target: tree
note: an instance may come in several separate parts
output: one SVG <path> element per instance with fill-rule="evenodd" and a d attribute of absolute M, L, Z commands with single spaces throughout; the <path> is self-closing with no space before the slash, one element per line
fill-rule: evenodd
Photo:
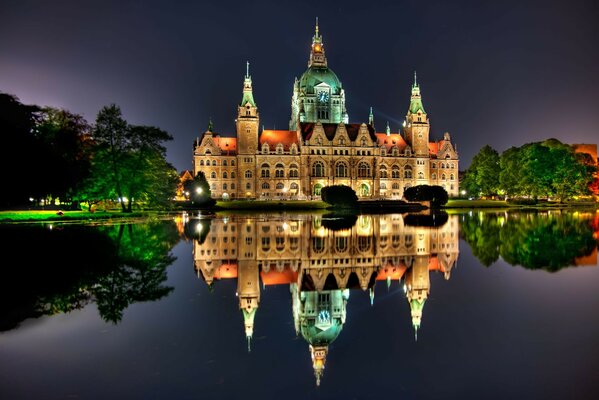
<path fill-rule="evenodd" d="M 209 207 L 213 206 L 216 202 L 211 196 L 210 186 L 203 172 L 199 171 L 193 180 L 189 180 L 184 183 L 184 190 L 190 193 L 190 197 L 192 201 L 192 203 L 200 207 Z"/>
<path fill-rule="evenodd" d="M 409 201 L 430 201 L 431 207 L 436 208 L 446 204 L 448 200 L 448 194 L 446 190 L 440 186 L 418 185 L 406 189 L 404 193 L 404 197 Z"/>
<path fill-rule="evenodd" d="M 330 186 L 326 186 L 321 189 L 321 197 L 323 201 L 328 203 L 334 206 L 349 207 L 355 206 L 358 200 L 357 196 L 355 192 L 351 187 L 344 185 L 334 185 Z"/>
<path fill-rule="evenodd" d="M 499 178 L 501 169 L 500 166 L 500 158 L 498 152 L 488 145 L 485 145 L 473 159 L 471 165 L 467 170 L 464 179 L 463 185 L 469 194 L 476 196 L 489 196 L 496 195 L 499 190 L 500 186 Z"/>

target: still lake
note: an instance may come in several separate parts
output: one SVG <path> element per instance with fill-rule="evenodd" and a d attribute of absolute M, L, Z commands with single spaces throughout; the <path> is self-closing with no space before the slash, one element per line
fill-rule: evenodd
<path fill-rule="evenodd" d="M 597 257 L 599 238 L 599 213 L 594 211 L 492 212 L 469 211 L 454 215 L 441 214 L 433 216 L 392 214 L 350 217 L 319 213 L 221 214 L 205 216 L 183 214 L 171 219 L 138 224 L 82 225 L 0 225 L 2 249 L 0 291 L 0 399 L 63 398 L 148 398 L 377 399 L 389 397 L 407 399 L 452 398 L 599 399 L 599 272 Z"/>

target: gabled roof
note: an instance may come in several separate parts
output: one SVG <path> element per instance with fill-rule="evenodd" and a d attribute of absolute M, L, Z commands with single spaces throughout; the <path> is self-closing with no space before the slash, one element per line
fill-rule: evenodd
<path fill-rule="evenodd" d="M 400 133 L 387 135 L 386 133 L 375 133 L 378 141 L 378 146 L 385 146 L 389 152 L 393 146 L 397 146 L 401 152 L 408 145 L 403 138 Z"/>
<path fill-rule="evenodd" d="M 316 123 L 301 123 L 300 126 L 302 140 L 309 140 L 313 133 Z M 355 123 L 353 124 L 344 124 L 346 130 L 349 137 L 350 141 L 355 141 L 358 135 L 360 128 L 362 124 Z M 329 141 L 333 140 L 339 124 L 333 123 L 322 123 L 323 129 L 326 136 Z M 366 125 L 370 136 L 375 143 L 377 139 L 375 135 L 374 128 L 370 125 Z"/>
<path fill-rule="evenodd" d="M 283 144 L 284 150 L 288 151 L 292 144 L 297 144 L 297 135 L 296 131 L 280 130 L 263 130 L 260 136 L 259 141 L 260 146 L 267 142 L 271 150 L 274 150 L 278 144 Z"/>

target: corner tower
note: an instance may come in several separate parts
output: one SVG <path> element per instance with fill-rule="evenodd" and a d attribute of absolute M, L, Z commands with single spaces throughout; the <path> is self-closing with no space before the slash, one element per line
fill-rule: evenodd
<path fill-rule="evenodd" d="M 290 130 L 298 130 L 298 124 L 303 122 L 348 123 L 348 117 L 345 105 L 345 94 L 340 81 L 336 75 L 328 66 L 322 37 L 319 32 L 318 19 L 316 23 L 308 64 L 308 68 L 294 84 L 291 108 Z"/>
<path fill-rule="evenodd" d="M 246 63 L 246 73 L 243 86 L 243 97 L 238 107 L 238 111 L 236 123 L 237 141 L 238 153 L 242 155 L 255 155 L 258 144 L 258 138 L 259 116 L 258 109 L 253 97 L 252 84 L 251 76 L 249 74 L 249 62 Z"/>
<path fill-rule="evenodd" d="M 430 127 L 428 118 L 423 106 L 420 90 L 417 80 L 416 72 L 414 72 L 414 82 L 411 91 L 411 97 L 409 109 L 406 116 L 405 136 L 412 149 L 413 153 L 418 157 L 424 157 L 428 156 L 428 147 Z"/>

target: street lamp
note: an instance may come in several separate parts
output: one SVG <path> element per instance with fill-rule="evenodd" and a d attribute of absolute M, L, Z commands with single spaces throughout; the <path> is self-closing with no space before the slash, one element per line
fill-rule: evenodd
<path fill-rule="evenodd" d="M 203 193 L 202 192 L 202 188 L 200 187 L 199 187 L 196 189 L 196 193 L 199 194 Z"/>

